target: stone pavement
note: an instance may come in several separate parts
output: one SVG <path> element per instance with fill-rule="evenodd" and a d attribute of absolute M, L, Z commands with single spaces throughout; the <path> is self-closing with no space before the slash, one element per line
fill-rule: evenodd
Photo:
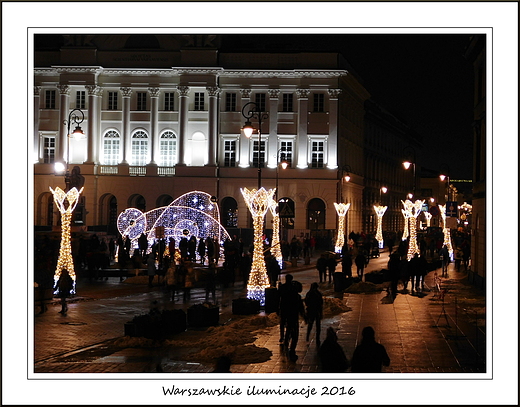
<path fill-rule="evenodd" d="M 486 359 L 485 293 L 467 284 L 465 272 L 456 272 L 451 264 L 448 277 L 438 280 L 447 292 L 443 301 L 434 287 L 435 271 L 427 274 L 425 291 L 417 296 L 401 289 L 394 301 L 383 291 L 356 293 L 336 293 L 330 283 L 320 283 L 320 291 L 327 297 L 339 298 L 352 310 L 322 319 L 322 341 L 327 327 L 331 326 L 338 330 L 338 339 L 349 359 L 360 340 L 362 328 L 369 325 L 375 329 L 377 341 L 385 346 L 391 360 L 390 366 L 384 369 L 384 373 L 486 373 Z M 39 307 L 35 307 L 34 326 L 34 374 L 47 373 L 205 373 L 213 371 L 213 364 L 192 362 L 186 355 L 197 349 L 168 347 L 114 347 L 114 339 L 124 337 L 124 324 L 137 315 L 148 313 L 154 302 L 166 308 L 178 308 L 186 310 L 190 305 L 204 303 L 204 290 L 194 288 L 191 301 L 186 304 L 169 302 L 164 292 L 158 287 L 149 288 L 147 284 L 126 284 L 114 276 L 107 279 L 90 282 L 85 279 L 78 279 L 78 295 L 70 301 L 68 314 L 64 316 L 58 313 L 60 307 L 56 299 L 46 313 L 39 314 Z M 290 361 L 278 342 L 279 326 L 272 326 L 255 332 L 254 345 L 271 351 L 270 359 L 261 363 L 236 363 L 231 366 L 232 373 L 319 373 L 317 349 L 313 334 L 310 342 L 305 341 L 306 325 L 301 321 L 300 336 L 296 352 L 299 357 L 295 363 Z M 236 282 L 234 286 L 224 290 L 217 290 L 217 301 L 220 306 L 219 325 L 225 325 L 241 317 L 232 315 L 232 299 L 246 296 L 246 289 L 241 282 Z M 292 273 L 303 285 L 302 297 L 308 290 L 311 283 L 318 280 L 314 257 L 309 265 L 300 264 L 283 271 Z M 366 273 L 386 268 L 388 253 L 385 249 L 380 258 L 371 259 Z"/>

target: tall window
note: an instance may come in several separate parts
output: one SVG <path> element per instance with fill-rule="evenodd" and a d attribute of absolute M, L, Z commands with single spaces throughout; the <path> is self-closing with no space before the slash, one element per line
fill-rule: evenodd
<path fill-rule="evenodd" d="M 326 210 L 325 203 L 320 198 L 314 198 L 309 201 L 307 208 L 307 229 L 325 229 Z"/>
<path fill-rule="evenodd" d="M 288 167 L 292 167 L 293 149 L 293 142 L 291 141 L 281 141 L 280 144 L 279 162 L 285 161 L 288 163 Z"/>
<path fill-rule="evenodd" d="M 167 111 L 173 111 L 174 109 L 174 92 L 166 92 L 164 95 L 164 110 Z"/>
<path fill-rule="evenodd" d="M 165 131 L 160 138 L 160 165 L 168 167 L 174 166 L 176 162 L 176 138 L 175 134 L 171 131 Z"/>
<path fill-rule="evenodd" d="M 147 92 L 137 92 L 137 110 L 140 111 L 145 111 L 146 109 Z"/>
<path fill-rule="evenodd" d="M 204 109 L 204 93 L 202 92 L 196 92 L 195 95 L 195 99 L 194 110 L 197 111 L 203 111 Z"/>
<path fill-rule="evenodd" d="M 311 156 L 311 167 L 314 168 L 323 168 L 324 164 L 324 142 L 322 141 L 313 141 L 312 143 Z"/>
<path fill-rule="evenodd" d="M 132 137 L 132 165 L 142 166 L 147 164 L 148 158 L 148 138 L 147 134 L 143 131 L 136 131 Z"/>
<path fill-rule="evenodd" d="M 117 110 L 118 108 L 118 92 L 109 91 L 108 94 L 108 110 Z"/>
<path fill-rule="evenodd" d="M 225 108 L 225 110 L 229 112 L 232 111 L 236 111 L 236 105 L 237 97 L 236 93 L 228 93 L 230 92 L 226 93 Z"/>
<path fill-rule="evenodd" d="M 257 93 L 255 96 L 256 109 L 260 111 L 265 112 L 266 110 L 266 94 L 264 93 Z"/>
<path fill-rule="evenodd" d="M 293 112 L 293 94 L 291 93 L 283 93 L 282 106 L 282 111 L 285 112 Z"/>
<path fill-rule="evenodd" d="M 320 93 L 316 94 L 314 94 L 313 99 L 314 97 L 313 111 L 316 112 L 324 112 L 324 94 Z"/>
<path fill-rule="evenodd" d="M 258 168 L 259 164 L 259 157 L 260 159 L 260 164 L 262 168 L 265 161 L 265 141 L 261 141 L 260 144 L 260 150 L 258 140 L 257 140 L 253 142 L 253 166 Z"/>
<path fill-rule="evenodd" d="M 226 140 L 228 141 L 224 141 L 224 166 L 227 167 L 235 167 L 236 163 L 236 140 Z"/>
<path fill-rule="evenodd" d="M 43 157 L 44 163 L 54 163 L 55 161 L 55 137 L 44 137 L 43 140 Z"/>
<path fill-rule="evenodd" d="M 56 107 L 56 91 L 54 90 L 46 90 L 45 93 L 45 109 L 55 109 Z"/>
<path fill-rule="evenodd" d="M 85 96 L 85 91 L 77 91 L 76 94 L 76 108 L 83 109 L 85 109 L 85 100 L 86 94 Z"/>
<path fill-rule="evenodd" d="M 111 165 L 116 165 L 119 163 L 120 141 L 120 137 L 118 132 L 113 130 L 109 130 L 111 131 L 106 132 L 103 139 L 103 160 L 104 164 Z"/>

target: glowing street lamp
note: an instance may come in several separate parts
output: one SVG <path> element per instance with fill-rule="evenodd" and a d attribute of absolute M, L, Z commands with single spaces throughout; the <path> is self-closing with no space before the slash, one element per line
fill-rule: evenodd
<path fill-rule="evenodd" d="M 253 218 L 254 234 L 254 245 L 252 265 L 249 280 L 247 286 L 247 298 L 261 301 L 260 305 L 265 305 L 265 289 L 270 286 L 269 280 L 267 274 L 263 252 L 263 225 L 265 215 L 270 206 L 272 206 L 273 197 L 275 190 L 271 189 L 267 191 L 263 188 L 250 190 L 242 187 L 241 192 Z"/>
<path fill-rule="evenodd" d="M 404 168 L 407 170 L 411 167 L 413 168 L 413 196 L 415 196 L 416 190 L 416 153 L 415 149 L 411 146 L 408 146 L 404 148 L 403 152 L 409 156 L 409 158 L 402 162 Z"/>
<path fill-rule="evenodd" d="M 250 120 L 252 118 L 258 119 L 258 128 L 257 132 L 258 136 L 258 189 L 261 189 L 262 177 L 263 153 L 261 144 L 262 130 L 262 120 L 268 119 L 269 115 L 268 111 L 263 111 L 259 109 L 259 105 L 254 102 L 249 102 L 243 106 L 242 111 L 242 115 L 246 120 L 245 124 L 242 128 L 243 133 L 247 138 L 251 138 L 255 129 L 254 128 Z"/>

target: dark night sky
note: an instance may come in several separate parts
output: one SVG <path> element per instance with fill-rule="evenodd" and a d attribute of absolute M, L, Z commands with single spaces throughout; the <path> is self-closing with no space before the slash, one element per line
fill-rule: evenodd
<path fill-rule="evenodd" d="M 463 56 L 469 41 L 469 34 L 463 34 L 375 34 L 259 35 L 241 35 L 238 41 L 234 40 L 229 46 L 244 50 L 257 46 L 261 51 L 308 50 L 341 52 L 376 102 L 408 124 L 423 137 L 424 151 L 417 151 L 419 164 L 426 168 L 438 171 L 449 167 L 451 179 L 471 179 L 473 140 L 472 128 L 473 88 L 473 67 Z M 228 42 L 224 39 L 223 46 Z"/>

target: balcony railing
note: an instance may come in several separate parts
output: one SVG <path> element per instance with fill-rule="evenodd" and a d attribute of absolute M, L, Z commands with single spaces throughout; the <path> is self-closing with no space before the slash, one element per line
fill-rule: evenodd
<path fill-rule="evenodd" d="M 129 168 L 129 172 L 130 176 L 145 176 L 146 174 L 146 166 L 130 166 Z"/>

